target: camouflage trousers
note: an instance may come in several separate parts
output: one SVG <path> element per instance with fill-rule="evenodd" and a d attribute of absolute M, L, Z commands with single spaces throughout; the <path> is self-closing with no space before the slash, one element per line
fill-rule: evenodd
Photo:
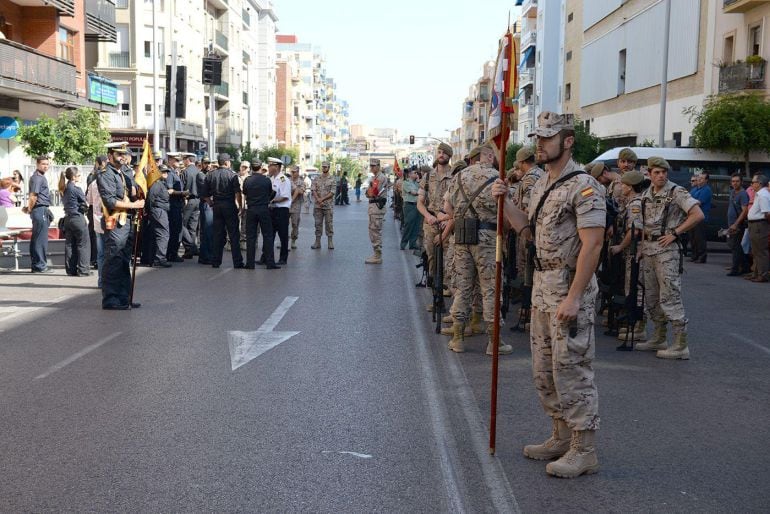
<path fill-rule="evenodd" d="M 298 238 L 299 227 L 301 218 L 301 209 L 294 212 L 290 211 L 291 235 L 291 240 L 294 241 Z"/>
<path fill-rule="evenodd" d="M 319 238 L 322 236 L 323 230 L 323 225 L 325 224 L 326 235 L 330 237 L 333 236 L 333 208 L 328 208 L 324 209 L 320 208 L 315 208 L 313 211 L 315 231 L 315 236 Z"/>
<path fill-rule="evenodd" d="M 651 320 L 656 324 L 665 323 L 670 320 L 681 332 L 685 332 L 687 322 L 681 296 L 681 276 L 679 272 L 679 254 L 678 249 L 669 250 L 654 255 L 644 256 L 643 263 L 643 269 L 645 289 L 645 308 Z"/>
<path fill-rule="evenodd" d="M 466 245 L 456 244 L 453 257 L 455 296 L 450 312 L 453 318 L 458 321 L 464 323 L 469 319 L 474 301 L 475 291 L 479 291 L 484 321 L 492 323 L 494 320 L 495 247 L 487 245 Z M 476 283 L 479 289 L 474 289 Z"/>
<path fill-rule="evenodd" d="M 370 203 L 368 208 L 369 220 L 369 237 L 373 248 L 375 252 L 381 252 L 382 246 L 382 228 L 386 212 L 386 208 L 379 209 L 375 203 Z"/>
<path fill-rule="evenodd" d="M 599 428 L 598 401 L 598 392 L 594 382 L 594 371 L 592 365 L 595 353 L 594 310 L 595 297 L 593 302 L 581 303 L 576 324 L 564 323 L 556 319 L 555 311 L 545 312 L 533 307 L 531 314 L 530 342 L 531 346 L 533 380 L 541 403 L 546 414 L 555 419 L 563 419 L 572 430 L 595 430 Z"/>

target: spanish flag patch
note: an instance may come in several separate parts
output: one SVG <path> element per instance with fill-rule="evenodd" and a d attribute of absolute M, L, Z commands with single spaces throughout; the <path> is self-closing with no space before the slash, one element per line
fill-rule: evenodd
<path fill-rule="evenodd" d="M 580 193 L 582 197 L 586 198 L 592 196 L 595 192 L 593 188 L 589 186 L 581 191 Z"/>

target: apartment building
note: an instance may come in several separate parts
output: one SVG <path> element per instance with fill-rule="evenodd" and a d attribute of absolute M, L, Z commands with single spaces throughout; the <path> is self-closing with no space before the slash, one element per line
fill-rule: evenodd
<path fill-rule="evenodd" d="M 453 148 L 453 153 L 459 156 L 467 154 L 472 148 L 486 141 L 486 132 L 490 107 L 491 96 L 494 80 L 496 61 L 487 61 L 482 66 L 482 73 L 480 78 L 470 86 L 468 95 L 463 102 L 460 128 L 450 133 L 450 144 Z"/>
<path fill-rule="evenodd" d="M 53 117 L 63 110 L 85 107 L 92 107 L 107 112 L 115 110 L 115 84 L 95 75 L 88 56 L 94 51 L 99 41 L 112 41 L 116 39 L 114 2 L 107 0 L 0 0 L 0 126 L 0 158 L 0 175 L 4 176 L 14 169 L 20 169 L 29 162 L 15 138 L 18 122 L 34 122 L 42 113 Z"/>
<path fill-rule="evenodd" d="M 255 146 L 275 144 L 275 85 L 276 81 L 274 48 L 265 41 L 274 41 L 276 16 L 269 0 L 117 0 L 116 11 L 117 38 L 115 42 L 100 45 L 97 57 L 97 71 L 118 83 L 118 111 L 108 117 L 113 140 L 127 140 L 132 147 L 139 147 L 146 135 L 157 148 L 194 152 L 200 155 L 219 152 L 228 147 L 237 147 L 248 142 Z M 177 66 L 184 66 L 186 95 L 183 116 L 179 112 L 172 132 L 169 109 L 165 106 L 166 71 L 175 52 Z M 202 58 L 213 54 L 222 58 L 222 83 L 217 86 L 204 86 L 202 82 Z M 208 148 L 210 93 L 214 98 L 214 117 L 215 149 L 211 153 Z M 160 142 L 156 145 L 152 134 L 156 123 L 160 126 Z M 176 133 L 175 145 L 170 142 L 170 132 Z"/>

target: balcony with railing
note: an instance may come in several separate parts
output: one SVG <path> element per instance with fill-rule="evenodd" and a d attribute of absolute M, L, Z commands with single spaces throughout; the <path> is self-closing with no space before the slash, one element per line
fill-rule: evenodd
<path fill-rule="evenodd" d="M 108 121 L 108 127 L 112 129 L 117 129 L 115 128 L 124 129 L 133 128 L 130 114 L 130 110 L 121 110 L 109 114 Z"/>
<path fill-rule="evenodd" d="M 227 36 L 219 30 L 215 30 L 215 39 L 214 44 L 226 53 L 228 52 L 228 40 Z"/>
<path fill-rule="evenodd" d="M 76 69 L 74 65 L 53 57 L 41 53 L 34 49 L 6 39 L 0 39 L 0 89 L 19 89 L 44 95 L 48 92 L 62 93 L 75 96 L 76 92 Z"/>
<path fill-rule="evenodd" d="M 537 12 L 538 0 L 525 0 L 522 2 L 521 13 L 521 17 L 532 17 L 536 16 Z"/>
<path fill-rule="evenodd" d="M 128 51 L 121 51 L 119 52 L 108 52 L 108 66 L 112 68 L 130 68 L 130 56 Z"/>
<path fill-rule="evenodd" d="M 218 95 L 227 98 L 229 98 L 229 83 L 225 81 L 222 81 L 220 85 L 216 86 L 214 86 L 214 91 L 215 95 Z"/>
<path fill-rule="evenodd" d="M 764 4 L 770 3 L 770 0 L 723 0 L 723 13 L 745 13 Z"/>
<path fill-rule="evenodd" d="M 534 80 L 534 69 L 527 69 L 520 72 L 519 75 L 519 87 L 522 88 L 533 84 Z"/>
<path fill-rule="evenodd" d="M 85 38 L 87 41 L 108 42 L 116 42 L 117 38 L 115 22 L 115 12 L 116 6 L 113 0 L 86 0 L 85 5 L 86 23 Z"/>
<path fill-rule="evenodd" d="M 719 93 L 727 93 L 747 90 L 766 89 L 766 84 L 765 77 L 766 63 L 765 59 L 751 63 L 739 62 L 729 65 L 721 66 L 719 74 Z"/>
<path fill-rule="evenodd" d="M 118 9 L 128 9 L 129 5 L 129 0 L 116 0 L 115 3 L 115 7 Z"/>

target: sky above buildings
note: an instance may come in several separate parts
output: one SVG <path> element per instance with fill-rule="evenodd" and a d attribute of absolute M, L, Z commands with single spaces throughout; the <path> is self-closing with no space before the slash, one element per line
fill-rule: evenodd
<path fill-rule="evenodd" d="M 499 40 L 505 32 L 509 14 L 513 23 L 519 13 L 512 0 L 391 0 L 383 2 L 364 0 L 275 0 L 274 6 L 278 19 L 278 34 L 297 34 L 300 43 L 310 43 L 320 48 L 327 61 L 327 75 L 336 79 L 338 96 L 350 103 L 350 122 L 376 127 L 397 128 L 401 134 L 431 135 L 443 139 L 449 139 L 448 131 L 460 126 L 462 105 L 470 86 L 481 77 L 483 62 L 495 59 Z"/>

